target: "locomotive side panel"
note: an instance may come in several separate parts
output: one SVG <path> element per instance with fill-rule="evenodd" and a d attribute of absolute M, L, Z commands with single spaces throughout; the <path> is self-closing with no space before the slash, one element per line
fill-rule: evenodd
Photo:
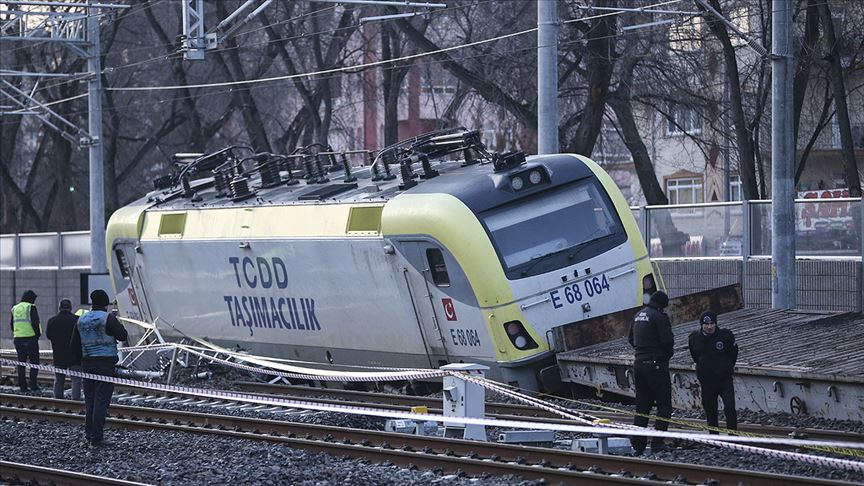
<path fill-rule="evenodd" d="M 429 360 L 411 308 L 406 304 L 410 299 L 394 258 L 385 252 L 385 241 L 379 237 L 296 237 L 266 238 L 258 234 L 279 232 L 278 228 L 269 230 L 235 210 L 188 211 L 183 235 L 171 236 L 164 234 L 163 212 L 148 212 L 141 237 L 138 264 L 147 288 L 152 315 L 171 324 L 184 334 L 208 338 L 221 343 L 277 353 L 283 356 L 323 361 L 327 350 L 336 361 L 382 365 L 429 366 Z M 297 220 L 293 207 L 282 207 L 276 220 Z M 230 236 L 226 226 L 248 226 L 245 237 Z M 318 209 L 324 224 L 336 227 L 335 218 Z"/>
<path fill-rule="evenodd" d="M 143 269 L 147 281 L 152 283 L 148 296 L 154 303 L 153 312 L 191 336 L 206 336 L 239 342 L 286 342 L 294 345 L 381 350 L 399 349 L 410 354 L 426 354 L 417 339 L 411 317 L 401 305 L 370 306 L 369 302 L 395 302 L 402 291 L 392 271 L 381 271 L 392 264 L 383 258 L 381 240 L 300 240 L 290 241 L 256 240 L 249 242 L 249 248 L 240 249 L 240 240 L 156 242 L 141 241 Z"/>

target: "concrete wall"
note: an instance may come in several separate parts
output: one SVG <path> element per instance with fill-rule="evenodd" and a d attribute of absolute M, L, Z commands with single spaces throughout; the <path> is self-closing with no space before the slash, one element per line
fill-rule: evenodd
<path fill-rule="evenodd" d="M 858 311 L 861 300 L 861 290 L 860 281 L 861 263 L 856 261 L 836 260 L 801 260 L 796 261 L 797 280 L 796 306 L 801 309 L 835 311 Z M 59 300 L 63 298 L 71 299 L 75 308 L 80 305 L 80 276 L 87 269 L 61 270 L 39 270 L 30 269 L 16 271 L 0 269 L 0 348 L 11 348 L 11 330 L 8 324 L 9 309 L 18 302 L 22 293 L 29 288 L 38 294 L 36 304 L 43 322 L 56 313 Z M 671 298 L 740 282 L 742 261 L 732 259 L 687 259 L 673 260 L 657 260 Z M 746 283 L 744 290 L 744 299 L 746 307 L 769 308 L 771 303 L 770 260 L 752 260 L 747 263 Z"/>
<path fill-rule="evenodd" d="M 657 260 L 669 295 L 671 298 L 733 284 L 741 282 L 741 260 L 704 260 L 682 259 L 680 260 Z"/>
<path fill-rule="evenodd" d="M 809 310 L 836 311 L 859 311 L 861 299 L 861 262 L 845 260 L 817 260 L 799 259 L 796 263 L 796 296 L 797 308 Z M 738 260 L 706 260 L 683 259 L 679 260 L 657 260 L 671 298 L 674 297 L 741 282 L 742 261 Z M 747 262 L 744 291 L 744 299 L 746 307 L 769 308 L 771 303 L 770 259 L 756 259 Z"/>
<path fill-rule="evenodd" d="M 11 330 L 9 323 L 9 312 L 12 306 L 16 304 L 25 290 L 33 290 L 37 295 L 36 305 L 42 322 L 44 332 L 46 320 L 56 314 L 60 298 L 69 298 L 73 304 L 73 308 L 77 308 L 80 304 L 80 276 L 87 269 L 51 270 L 41 270 L 29 269 L 16 271 L 8 270 L 0 270 L 0 348 L 13 348 Z M 39 344 L 41 349 L 50 349 L 50 345 L 46 341 L 44 345 Z"/>

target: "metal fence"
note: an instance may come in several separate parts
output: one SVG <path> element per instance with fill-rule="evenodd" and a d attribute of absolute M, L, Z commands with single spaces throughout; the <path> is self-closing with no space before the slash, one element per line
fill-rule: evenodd
<path fill-rule="evenodd" d="M 632 211 L 649 248 L 651 258 L 732 258 L 769 257 L 771 253 L 771 200 L 748 201 L 659 206 L 631 207 Z M 800 199 L 795 201 L 796 255 L 804 257 L 861 258 L 861 198 L 822 199 Z M 90 268 L 90 242 L 89 231 L 0 235 L 0 269 L 27 269 Z"/>
<path fill-rule="evenodd" d="M 0 270 L 32 269 L 90 268 L 90 231 L 75 231 L 71 232 L 17 234 L 0 235 Z"/>
<path fill-rule="evenodd" d="M 708 257 L 725 258 L 771 257 L 771 200 L 748 201 L 643 207 L 631 208 L 644 236 L 651 235 L 646 240 L 651 258 L 703 258 Z M 861 258 L 861 198 L 829 198 L 823 199 L 799 199 L 795 201 L 795 253 L 799 257 Z"/>

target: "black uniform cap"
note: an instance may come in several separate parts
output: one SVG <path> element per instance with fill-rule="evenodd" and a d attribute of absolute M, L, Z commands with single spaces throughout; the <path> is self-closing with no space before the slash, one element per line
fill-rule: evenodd
<path fill-rule="evenodd" d="M 700 325 L 702 324 L 717 323 L 717 316 L 715 312 L 711 311 L 706 311 L 701 314 L 700 320 Z"/>
<path fill-rule="evenodd" d="M 109 306 L 109 299 L 108 295 L 104 290 L 100 289 L 95 289 L 90 295 L 91 302 L 92 306 L 97 307 L 101 307 L 103 308 Z"/>
<path fill-rule="evenodd" d="M 657 308 L 662 309 L 667 307 L 669 302 L 668 296 L 665 292 L 661 291 L 655 291 L 651 296 L 649 300 L 649 304 Z"/>

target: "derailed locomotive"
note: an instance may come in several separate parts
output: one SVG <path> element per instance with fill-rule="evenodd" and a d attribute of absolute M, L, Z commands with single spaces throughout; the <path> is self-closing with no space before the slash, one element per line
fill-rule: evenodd
<path fill-rule="evenodd" d="M 395 367 L 436 367 L 457 361 L 490 365 L 489 377 L 529 389 L 546 389 L 559 378 L 550 341 L 553 327 L 637 306 L 659 283 L 631 211 L 615 183 L 595 162 L 578 155 L 559 154 L 525 157 L 522 153 L 492 154 L 480 143 L 477 132 L 454 128 L 420 136 L 381 150 L 371 165 L 352 172 L 344 156 L 321 147 L 304 149 L 290 156 L 255 154 L 241 159 L 237 146 L 212 154 L 191 157 L 171 176 L 156 182 L 159 189 L 116 212 L 109 221 L 106 235 L 111 273 L 121 313 L 132 318 L 167 323 L 162 333 L 200 337 L 227 347 L 241 346 L 258 354 L 325 364 Z"/>

